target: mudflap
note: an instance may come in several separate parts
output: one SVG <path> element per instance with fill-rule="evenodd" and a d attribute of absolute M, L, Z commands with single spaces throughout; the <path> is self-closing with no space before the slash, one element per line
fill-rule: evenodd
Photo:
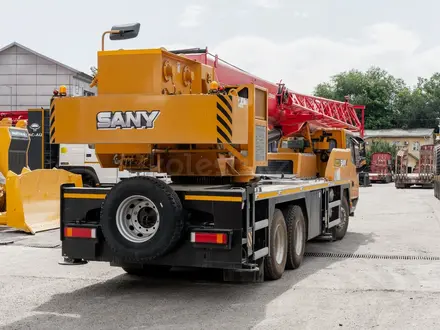
<path fill-rule="evenodd" d="M 6 211 L 0 214 L 0 224 L 22 231 L 32 234 L 43 231 L 60 228 L 60 185 L 67 183 L 71 183 L 78 187 L 82 187 L 82 179 L 80 175 L 71 173 L 67 171 L 58 169 L 40 169 L 32 171 L 27 168 L 23 168 L 22 172 L 18 175 L 11 171 L 7 173 L 5 190 L 6 192 Z"/>

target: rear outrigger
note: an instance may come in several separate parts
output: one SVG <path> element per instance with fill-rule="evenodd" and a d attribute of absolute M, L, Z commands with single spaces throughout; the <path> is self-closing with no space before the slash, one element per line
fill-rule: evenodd
<path fill-rule="evenodd" d="M 225 280 L 278 280 L 285 270 L 301 266 L 307 241 L 322 236 L 335 240 L 343 240 L 359 199 L 359 182 L 357 172 L 362 140 L 351 132 L 359 129 L 354 106 L 348 103 L 314 98 L 317 103 L 324 104 L 322 113 L 307 104 L 294 104 L 294 94 L 283 86 L 273 85 L 279 92 L 243 80 L 239 82 L 215 81 L 216 68 L 164 49 L 98 51 L 98 75 L 93 84 L 98 84 L 99 96 L 55 98 L 51 105 L 51 143 L 93 143 L 99 160 L 103 167 L 167 173 L 173 182 L 169 184 L 152 177 L 134 177 L 125 179 L 111 187 L 94 188 L 65 185 L 61 187 L 61 235 L 63 256 L 74 261 L 103 261 L 122 268 L 130 274 L 146 274 L 166 271 L 173 267 L 202 267 L 223 269 Z M 139 24 L 115 27 L 109 32 L 111 40 L 137 37 Z M 329 109 L 342 109 L 336 116 L 323 111 Z M 275 152 L 268 153 L 269 144 L 276 144 Z M 278 110 L 287 116 L 273 117 Z"/>

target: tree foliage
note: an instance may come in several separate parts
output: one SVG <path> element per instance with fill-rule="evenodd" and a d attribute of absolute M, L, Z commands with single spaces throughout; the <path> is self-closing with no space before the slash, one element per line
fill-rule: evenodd
<path fill-rule="evenodd" d="M 394 77 L 386 71 L 377 67 L 372 67 L 365 72 L 353 69 L 333 76 L 329 82 L 324 82 L 316 86 L 314 93 L 317 96 L 343 101 L 345 96 L 350 96 L 350 103 L 365 105 L 365 124 L 367 129 L 407 128 L 437 128 L 440 115 L 440 73 L 435 73 L 429 78 L 419 78 L 416 86 L 409 86 L 401 79 Z"/>

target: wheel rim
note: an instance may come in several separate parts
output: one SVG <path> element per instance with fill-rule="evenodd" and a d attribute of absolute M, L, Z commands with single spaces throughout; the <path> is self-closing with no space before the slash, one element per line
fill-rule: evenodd
<path fill-rule="evenodd" d="M 295 227 L 295 251 L 297 255 L 301 255 L 303 247 L 303 235 L 302 226 L 301 226 L 299 221 L 297 221 Z"/>
<path fill-rule="evenodd" d="M 118 231 L 123 237 L 125 239 L 133 243 L 143 243 L 151 239 L 156 233 L 159 227 L 160 219 L 158 209 L 154 203 L 147 197 L 139 195 L 131 196 L 125 199 L 119 206 L 116 213 L 116 223 Z"/>
<path fill-rule="evenodd" d="M 279 224 L 276 228 L 275 235 L 275 244 L 276 250 L 275 255 L 275 259 L 278 264 L 281 264 L 283 261 L 285 250 L 285 236 L 282 230 L 280 225 Z"/>
<path fill-rule="evenodd" d="M 347 220 L 346 217 L 346 213 L 345 209 L 341 207 L 341 215 L 340 224 L 338 225 L 337 226 L 338 229 L 342 229 L 344 227 Z"/>

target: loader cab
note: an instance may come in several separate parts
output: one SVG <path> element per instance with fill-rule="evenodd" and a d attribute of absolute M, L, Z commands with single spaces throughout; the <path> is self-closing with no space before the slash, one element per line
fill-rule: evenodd
<path fill-rule="evenodd" d="M 3 179 L 6 178 L 8 172 L 11 171 L 17 174 L 21 173 L 23 168 L 28 166 L 27 153 L 30 142 L 29 134 L 25 126 L 26 124 L 22 121 L 17 123 L 15 127 L 12 126 L 12 122 L 9 118 L 5 118 L 0 121 L 0 145 L 2 149 L 2 157 L 0 160 L 0 172 L 3 176 Z"/>

